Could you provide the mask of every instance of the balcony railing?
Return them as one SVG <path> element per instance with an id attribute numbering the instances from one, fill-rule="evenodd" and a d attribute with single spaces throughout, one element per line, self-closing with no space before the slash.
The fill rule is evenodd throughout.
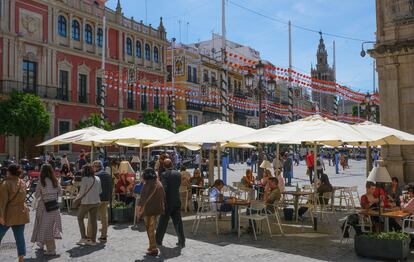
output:
<path id="1" fill-rule="evenodd" d="M 0 93 L 3 94 L 9 94 L 14 90 L 21 92 L 34 94 L 42 98 L 51 99 L 57 99 L 58 97 L 57 88 L 53 86 L 47 86 L 41 85 L 29 86 L 25 83 L 21 81 L 5 80 L 0 80 Z"/>

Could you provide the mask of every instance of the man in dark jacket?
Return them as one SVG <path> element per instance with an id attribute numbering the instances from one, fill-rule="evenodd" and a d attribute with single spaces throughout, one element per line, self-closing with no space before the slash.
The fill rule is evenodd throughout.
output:
<path id="1" fill-rule="evenodd" d="M 156 232 L 156 239 L 157 245 L 161 245 L 167 228 L 170 217 L 171 217 L 176 233 L 178 237 L 178 241 L 177 246 L 184 247 L 185 245 L 185 240 L 181 215 L 180 211 L 181 207 L 181 203 L 179 190 L 181 182 L 181 177 L 179 172 L 172 169 L 174 165 L 170 159 L 166 158 L 163 163 L 166 171 L 161 174 L 160 179 L 164 189 L 166 198 L 165 210 L 165 214 L 160 216 L 159 223 Z"/>
<path id="2" fill-rule="evenodd" d="M 108 206 L 110 201 L 112 197 L 112 180 L 111 175 L 107 173 L 104 169 L 101 160 L 97 160 L 93 162 L 93 167 L 95 172 L 95 176 L 99 177 L 101 182 L 102 192 L 100 195 L 100 199 L 101 203 L 99 204 L 98 211 L 98 216 L 100 217 L 102 229 L 101 227 L 101 236 L 98 241 L 105 242 L 107 241 L 108 217 Z M 89 225 L 87 229 L 91 228 Z"/>

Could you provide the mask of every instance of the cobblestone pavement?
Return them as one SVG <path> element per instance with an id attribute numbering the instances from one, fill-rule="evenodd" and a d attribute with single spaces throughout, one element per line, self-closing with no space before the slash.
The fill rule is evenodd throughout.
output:
<path id="1" fill-rule="evenodd" d="M 136 230 L 132 230 L 130 225 L 111 225 L 109 229 L 109 238 L 106 244 L 100 244 L 94 247 L 82 247 L 74 244 L 79 240 L 80 236 L 75 213 L 68 214 L 64 212 L 62 216 L 64 233 L 63 240 L 57 240 L 57 249 L 58 255 L 54 257 L 45 257 L 38 251 L 33 243 L 29 243 L 35 214 L 32 212 L 32 222 L 26 228 L 27 255 L 25 261 L 162 261 L 166 260 L 177 261 L 312 261 L 366 261 L 355 255 L 352 240 L 345 244 L 339 244 L 339 224 L 336 220 L 345 215 L 341 213 L 336 213 L 323 222 L 318 221 L 318 231 L 313 231 L 308 218 L 301 224 L 295 225 L 284 222 L 283 227 L 286 236 L 280 236 L 275 224 L 271 226 L 274 235 L 271 239 L 268 233 L 263 226 L 264 231 L 255 242 L 252 235 L 244 233 L 238 241 L 237 234 L 230 233 L 230 219 L 227 215 L 219 221 L 220 236 L 216 237 L 213 221 L 207 221 L 200 224 L 199 233 L 195 236 L 191 234 L 193 219 L 193 214 L 184 214 L 184 223 L 187 240 L 185 248 L 181 249 L 174 246 L 177 241 L 172 225 L 169 226 L 164 242 L 164 246 L 160 247 L 160 255 L 154 258 L 145 256 L 148 241 L 142 222 Z M 365 162 L 351 162 L 351 169 L 340 175 L 334 175 L 327 170 L 333 185 L 358 185 L 363 187 L 365 174 L 363 168 Z M 12 232 L 9 230 L 0 248 L 0 262 L 16 261 L 16 252 Z M 242 165 L 232 166 L 236 171 L 229 174 L 229 181 L 238 181 L 244 172 L 246 166 Z M 305 167 L 302 165 L 295 169 L 295 183 L 303 184 L 306 180 Z M 247 226 L 247 221 L 242 221 L 242 225 Z M 414 261 L 414 254 L 408 259 Z"/>

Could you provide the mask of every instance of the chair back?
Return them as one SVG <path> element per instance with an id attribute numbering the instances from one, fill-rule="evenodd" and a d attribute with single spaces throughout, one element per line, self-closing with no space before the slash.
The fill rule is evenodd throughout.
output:
<path id="1" fill-rule="evenodd" d="M 266 206 L 266 205 L 263 201 L 255 200 L 250 202 L 250 207 L 248 208 L 252 211 L 257 211 L 255 212 L 260 213 L 265 210 Z"/>

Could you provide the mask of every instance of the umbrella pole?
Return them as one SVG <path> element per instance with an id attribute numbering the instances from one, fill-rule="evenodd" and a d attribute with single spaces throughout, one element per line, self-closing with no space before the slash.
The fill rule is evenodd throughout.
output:
<path id="1" fill-rule="evenodd" d="M 218 178 L 219 180 L 221 176 L 220 172 L 221 158 L 221 150 L 220 143 L 217 143 L 217 168 L 218 174 Z"/>
<path id="2" fill-rule="evenodd" d="M 200 148 L 200 154 L 198 166 L 200 172 L 202 175 L 201 170 L 201 165 L 202 161 L 203 155 L 202 145 Z"/>
<path id="3" fill-rule="evenodd" d="M 280 155 L 280 146 L 278 142 L 276 145 L 276 166 L 274 167 L 275 169 L 275 176 L 276 176 L 278 171 L 280 167 L 279 165 L 280 165 L 279 157 Z"/>
<path id="4" fill-rule="evenodd" d="M 371 149 L 367 141 L 366 144 L 366 177 L 368 177 L 369 176 L 370 168 L 371 153 Z"/>
<path id="5" fill-rule="evenodd" d="M 95 161 L 94 160 L 94 150 L 95 146 L 93 141 L 91 147 L 91 155 L 90 153 L 91 157 L 91 162 Z"/>
<path id="6" fill-rule="evenodd" d="M 148 168 L 150 163 L 150 148 L 147 148 L 147 163 L 146 167 Z"/>
<path id="7" fill-rule="evenodd" d="M 142 174 L 142 155 L 143 147 L 142 140 L 140 140 L 140 177 Z"/>

